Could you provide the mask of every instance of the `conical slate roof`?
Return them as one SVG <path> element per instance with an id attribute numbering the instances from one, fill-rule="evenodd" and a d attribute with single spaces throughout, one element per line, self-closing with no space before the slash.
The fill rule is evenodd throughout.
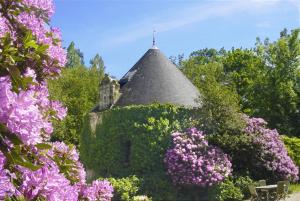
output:
<path id="1" fill-rule="evenodd" d="M 148 50 L 136 64 L 123 76 L 119 82 L 121 95 L 115 105 L 120 106 L 143 104 L 142 105 L 150 104 L 154 102 L 163 103 L 169 103 L 177 105 L 192 107 L 196 107 L 199 105 L 196 99 L 199 97 L 199 93 L 197 89 L 183 74 L 169 59 L 164 56 L 158 48 L 155 47 Z"/>

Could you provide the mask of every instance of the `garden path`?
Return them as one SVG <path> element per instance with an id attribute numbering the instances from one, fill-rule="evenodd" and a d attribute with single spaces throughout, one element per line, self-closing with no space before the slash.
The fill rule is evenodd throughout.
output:
<path id="1" fill-rule="evenodd" d="M 300 201 L 300 192 L 296 192 L 298 193 L 294 193 L 288 196 L 290 197 L 285 200 L 287 201 Z M 251 201 L 249 200 L 244 200 L 247 201 Z"/>
<path id="2" fill-rule="evenodd" d="M 293 194 L 286 200 L 289 201 L 300 201 L 300 192 L 298 192 Z"/>

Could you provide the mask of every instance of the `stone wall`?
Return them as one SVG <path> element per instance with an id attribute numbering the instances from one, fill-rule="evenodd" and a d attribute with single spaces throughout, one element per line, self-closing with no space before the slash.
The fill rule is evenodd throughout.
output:
<path id="1" fill-rule="evenodd" d="M 117 80 L 113 79 L 106 74 L 100 85 L 100 92 L 99 109 L 100 111 L 103 110 L 111 108 L 113 105 L 118 99 L 120 94 L 119 89 L 120 91 L 120 86 Z"/>

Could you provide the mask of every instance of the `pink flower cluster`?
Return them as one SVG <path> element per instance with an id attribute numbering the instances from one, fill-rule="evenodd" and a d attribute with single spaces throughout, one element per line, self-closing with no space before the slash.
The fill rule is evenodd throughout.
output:
<path id="1" fill-rule="evenodd" d="M 32 33 L 36 42 L 39 46 L 46 45 L 48 46 L 47 52 L 49 57 L 40 61 L 44 66 L 41 74 L 40 69 L 36 68 L 34 58 L 30 58 L 30 62 L 25 62 L 27 66 L 19 66 L 23 69 L 28 69 L 25 73 L 13 77 L 14 79 L 23 78 L 31 78 L 33 81 L 26 90 L 21 89 L 17 90 L 13 90 L 12 78 L 9 76 L 0 76 L 0 144 L 1 148 L 0 155 L 0 200 L 4 200 L 8 197 L 18 200 L 19 195 L 27 200 L 71 201 L 84 200 L 101 200 L 106 201 L 111 200 L 113 189 L 109 182 L 105 181 L 95 181 L 90 185 L 86 184 L 86 174 L 82 164 L 80 163 L 78 153 L 74 147 L 68 146 L 61 142 L 49 143 L 50 136 L 53 131 L 52 122 L 53 119 L 62 120 L 66 115 L 66 110 L 59 102 L 50 100 L 47 86 L 46 79 L 51 78 L 53 74 L 59 73 L 66 61 L 66 57 L 65 52 L 61 46 L 59 29 L 49 28 L 44 21 L 52 16 L 54 9 L 52 0 L 26 0 L 18 1 L 8 0 L 4 3 L 11 4 L 18 4 L 19 8 L 24 8 L 21 13 L 10 11 L 9 15 L 14 18 Z M 23 40 L 18 41 L 16 36 L 22 35 L 23 28 L 12 30 L 15 26 L 9 26 L 8 20 L 0 12 L 0 40 L 9 31 L 14 42 L 11 44 L 12 48 L 24 47 Z M 36 75 L 42 75 L 37 82 Z"/>
<path id="2" fill-rule="evenodd" d="M 15 193 L 16 195 L 16 190 L 14 186 L 11 182 L 11 180 L 9 176 L 9 171 L 5 169 L 4 168 L 5 163 L 6 159 L 2 152 L 0 152 L 0 200 L 3 200 L 5 197 L 14 195 Z"/>
<path id="3" fill-rule="evenodd" d="M 95 180 L 97 181 L 93 181 L 93 183 L 89 186 L 85 187 L 83 190 L 83 195 L 82 197 L 87 199 L 90 201 L 98 201 L 96 200 L 105 201 L 109 201 L 113 197 L 112 192 L 113 192 L 113 188 L 108 181 L 104 180 L 104 181 Z"/>
<path id="4" fill-rule="evenodd" d="M 267 123 L 263 119 L 259 118 L 253 118 L 245 117 L 247 121 L 247 126 L 245 129 L 245 131 L 248 135 L 253 136 L 253 143 L 259 146 L 261 150 L 257 150 L 256 163 L 255 161 L 257 167 L 263 166 L 267 170 L 273 173 L 276 178 L 274 179 L 290 179 L 294 181 L 298 180 L 298 173 L 299 171 L 297 167 L 289 156 L 283 142 L 281 141 L 280 136 L 276 129 L 269 129 L 265 127 Z"/>
<path id="5" fill-rule="evenodd" d="M 36 171 L 31 171 L 27 169 L 23 168 L 20 172 L 22 172 L 22 183 L 19 190 L 26 199 L 31 200 L 35 200 L 38 198 L 44 198 L 47 200 L 51 201 L 64 200 L 68 200 L 73 201 L 78 200 L 78 191 L 75 186 L 71 186 L 69 180 L 65 178 L 63 174 L 62 174 L 57 166 L 45 164 L 45 165 Z"/>
<path id="6" fill-rule="evenodd" d="M 164 161 L 167 167 L 168 173 L 171 177 L 174 184 L 178 185 L 182 185 L 209 186 L 216 184 L 224 180 L 231 172 L 231 163 L 226 155 L 219 148 L 208 145 L 208 143 L 205 139 L 205 136 L 202 131 L 198 131 L 196 128 L 192 128 L 183 133 L 176 132 L 172 134 L 173 143 L 173 147 L 167 151 Z"/>
<path id="7" fill-rule="evenodd" d="M 82 200 L 95 201 L 99 200 L 104 201 L 109 201 L 113 196 L 113 188 L 109 182 L 96 180 L 90 185 L 86 184 L 85 177 L 86 173 L 82 165 L 78 159 L 78 154 L 75 148 L 68 146 L 61 142 L 55 142 L 50 150 L 43 154 L 36 149 L 34 151 L 39 157 L 39 163 L 43 164 L 42 167 L 35 171 L 19 166 L 17 168 L 17 174 L 20 175 L 19 178 L 4 168 L 5 162 L 5 157 L 0 151 L 0 201 L 6 197 L 23 195 L 28 200 L 35 200 L 38 198 L 43 198 L 50 201 L 59 201 L 57 200 L 72 201 Z M 50 158 L 60 158 L 63 164 L 65 160 L 73 163 L 69 164 L 71 169 L 67 173 L 71 172 L 72 174 L 67 177 L 59 165 Z M 19 186 L 14 186 L 11 181 L 11 179 L 16 179 L 22 182 Z M 73 183 L 67 178 L 70 177 L 79 179 L 77 183 Z"/>
<path id="8" fill-rule="evenodd" d="M 63 159 L 64 160 L 65 159 L 69 161 L 72 161 L 72 165 L 69 170 L 68 173 L 69 174 L 68 177 L 72 177 L 71 178 L 76 180 L 81 184 L 85 184 L 86 180 L 86 173 L 81 162 L 79 160 L 79 156 L 77 151 L 74 146 L 68 146 L 62 142 L 54 142 L 52 145 L 52 149 L 48 151 L 48 153 L 47 154 L 52 157 L 52 158 L 56 156 Z"/>
<path id="9" fill-rule="evenodd" d="M 40 9 L 44 11 L 48 17 L 51 17 L 54 13 L 54 5 L 52 1 L 46 0 L 23 0 L 23 2 L 26 6 L 31 7 L 39 8 Z"/>
<path id="10" fill-rule="evenodd" d="M 0 100 L 1 104 L 0 109 L 0 123 L 4 124 L 11 132 L 15 134 L 21 139 L 24 144 L 29 145 L 33 145 L 42 142 L 43 138 L 49 138 L 49 137 L 53 130 L 51 122 L 51 118 L 56 118 L 61 119 L 66 116 L 66 110 L 61 104 L 56 101 L 50 101 L 47 86 L 45 82 L 44 82 L 39 85 L 35 85 L 31 86 L 29 90 L 25 91 L 21 91 L 18 93 L 12 91 L 11 81 L 9 77 L 0 77 Z M 55 111 L 56 115 L 48 115 L 50 110 Z M 31 76 L 32 74 L 35 72 L 31 72 Z"/>
<path id="11" fill-rule="evenodd" d="M 48 45 L 48 49 L 47 52 L 51 60 L 44 63 L 45 67 L 44 69 L 44 73 L 51 75 L 51 74 L 60 72 L 62 66 L 66 65 L 66 54 L 65 50 L 61 46 L 61 34 L 59 28 L 51 28 L 45 23 L 44 18 L 49 19 L 53 15 L 54 11 L 54 6 L 52 0 L 23 0 L 21 4 L 26 7 L 31 8 L 37 9 L 43 11 L 36 14 L 35 10 L 30 11 L 30 9 L 22 12 L 17 16 L 17 21 L 29 29 L 36 38 L 38 43 L 41 44 Z M 15 37 L 15 32 L 9 29 L 8 21 L 0 15 L 0 37 L 4 37 L 5 33 L 10 32 Z M 59 65 L 52 65 L 57 62 Z M 41 17 L 41 14 L 45 15 Z"/>

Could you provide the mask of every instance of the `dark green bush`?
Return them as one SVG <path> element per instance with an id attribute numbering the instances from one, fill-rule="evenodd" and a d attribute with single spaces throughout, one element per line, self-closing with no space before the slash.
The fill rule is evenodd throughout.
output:
<path id="1" fill-rule="evenodd" d="M 192 118 L 194 112 L 189 109 L 168 105 L 153 104 L 148 106 L 131 106 L 120 108 L 115 108 L 97 114 L 98 118 L 101 123 L 96 126 L 95 132 L 91 132 L 89 117 L 87 117 L 81 138 L 80 152 L 82 160 L 87 168 L 95 171 L 97 177 L 114 177 L 119 178 L 134 175 L 141 179 L 141 194 L 149 195 L 155 200 L 177 200 L 177 190 L 171 183 L 169 178 L 166 174 L 165 166 L 163 160 L 166 151 L 169 147 L 171 142 L 171 133 L 180 130 L 193 126 L 194 122 Z"/>
<path id="2" fill-rule="evenodd" d="M 236 187 L 232 180 L 230 179 L 226 179 L 225 181 L 217 185 L 209 191 L 209 201 L 242 201 L 243 199 L 243 194 L 240 188 Z"/>
<path id="3" fill-rule="evenodd" d="M 209 143 L 219 147 L 220 148 L 227 154 L 230 156 L 232 164 L 233 172 L 234 175 L 251 175 L 255 169 L 252 165 L 252 161 L 253 161 L 255 156 L 258 149 L 258 147 L 253 144 L 252 141 L 253 141 L 252 137 L 246 134 L 244 134 L 241 130 L 241 134 L 231 134 L 227 133 L 221 134 L 217 134 L 209 135 L 207 136 Z"/>
<path id="4" fill-rule="evenodd" d="M 137 193 L 139 189 L 140 184 L 140 180 L 135 176 L 131 176 L 131 177 L 122 178 L 118 179 L 114 178 L 106 178 L 112 185 L 114 189 L 114 195 L 112 200 L 115 201 L 132 201 L 134 197 Z"/>

